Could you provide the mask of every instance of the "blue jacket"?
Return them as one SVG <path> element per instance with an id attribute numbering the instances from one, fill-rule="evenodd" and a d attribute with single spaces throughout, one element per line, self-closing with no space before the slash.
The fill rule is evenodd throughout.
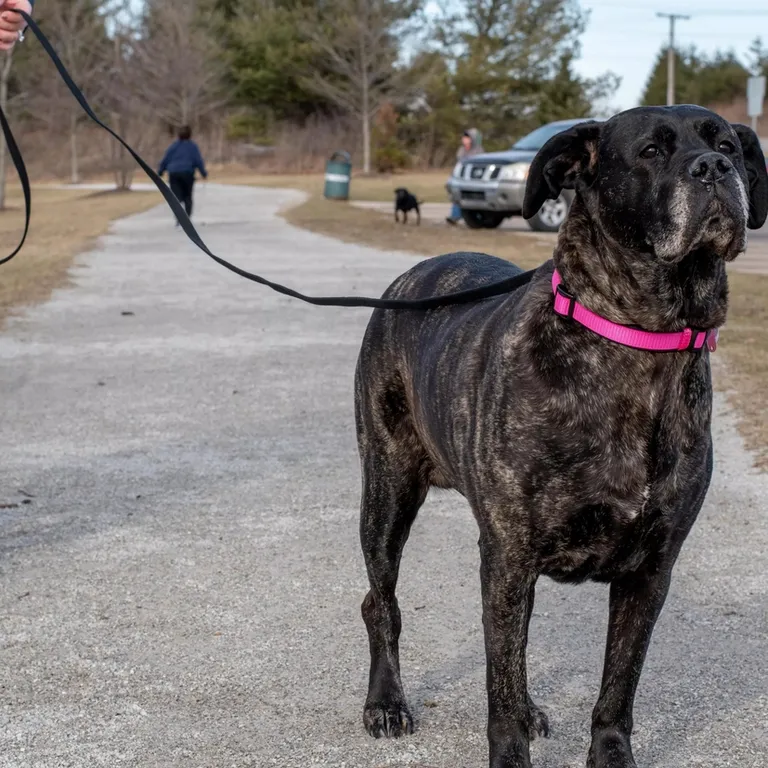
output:
<path id="1" fill-rule="evenodd" d="M 158 174 L 162 175 L 166 170 L 170 173 L 193 173 L 197 168 L 205 179 L 208 176 L 199 148 L 193 140 L 176 140 L 167 150 L 159 166 Z"/>

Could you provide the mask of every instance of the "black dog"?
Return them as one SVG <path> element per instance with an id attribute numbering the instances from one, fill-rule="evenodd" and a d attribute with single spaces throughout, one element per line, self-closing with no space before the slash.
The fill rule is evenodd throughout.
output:
<path id="1" fill-rule="evenodd" d="M 397 188 L 395 191 L 395 221 L 399 222 L 399 212 L 403 212 L 403 224 L 407 223 L 408 212 L 412 210 L 416 210 L 417 222 L 418 226 L 420 223 L 420 204 L 414 195 L 404 188 Z"/>
<path id="2" fill-rule="evenodd" d="M 768 212 L 768 177 L 756 134 L 696 106 L 630 109 L 601 124 L 586 122 L 549 140 L 532 163 L 524 205 L 526 218 L 566 187 L 577 192 L 551 261 L 539 268 L 532 282 L 510 295 L 423 313 L 374 311 L 364 339 L 356 373 L 356 417 L 363 478 L 360 534 L 371 588 L 361 606 L 370 641 L 371 667 L 363 724 L 373 737 L 410 733 L 414 726 L 401 683 L 398 650 L 401 621 L 395 591 L 401 554 L 411 526 L 430 486 L 456 489 L 469 501 L 480 530 L 481 578 L 487 670 L 490 765 L 494 768 L 530 768 L 529 738 L 548 731 L 547 718 L 528 695 L 526 665 L 527 631 L 539 575 L 565 582 L 610 582 L 610 622 L 602 687 L 593 715 L 589 768 L 636 768 L 630 745 L 635 691 L 653 629 L 664 604 L 674 563 L 702 505 L 712 472 L 710 361 L 701 329 L 716 329 L 725 322 L 727 303 L 726 264 L 745 249 L 747 228 L 761 227 Z M 482 285 L 520 272 L 514 265 L 486 255 L 461 253 L 425 260 L 394 282 L 386 297 L 426 297 Z M 577 302 L 614 323 L 658 333 L 684 332 L 681 351 L 645 351 L 608 340 L 553 306 L 553 270 Z"/>

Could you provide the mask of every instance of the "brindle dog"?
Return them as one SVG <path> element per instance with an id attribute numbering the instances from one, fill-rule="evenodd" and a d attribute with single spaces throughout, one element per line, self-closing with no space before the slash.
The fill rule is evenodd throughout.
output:
<path id="1" fill-rule="evenodd" d="M 457 489 L 469 502 L 478 524 L 488 692 L 488 734 L 491 768 L 530 768 L 529 739 L 548 732 L 548 721 L 527 691 L 526 646 L 536 581 L 542 574 L 562 582 L 610 582 L 610 618 L 602 687 L 593 715 L 589 768 L 635 768 L 630 742 L 635 692 L 651 635 L 667 594 L 674 563 L 703 503 L 712 472 L 711 389 L 709 351 L 651 352 L 619 345 L 553 312 L 552 274 L 557 267 L 568 291 L 591 310 L 614 322 L 656 332 L 717 328 L 725 322 L 728 288 L 725 265 L 746 249 L 746 229 L 762 227 L 768 211 L 768 178 L 759 142 L 752 131 L 696 106 L 630 109 L 603 123 L 586 122 L 549 140 L 531 166 L 523 214 L 529 217 L 564 188 L 577 191 L 570 213 L 560 233 L 553 260 L 542 265 L 531 282 L 510 295 L 426 312 L 374 311 L 365 335 L 356 373 L 356 416 L 363 477 L 360 535 L 371 588 L 361 606 L 369 637 L 371 660 L 369 687 L 363 718 L 367 731 L 375 737 L 412 733 L 413 721 L 401 683 L 398 650 L 401 619 L 395 592 L 401 555 L 414 519 L 430 487 Z M 423 261 L 392 283 L 386 297 L 418 298 L 470 288 L 517 274 L 519 268 L 489 255 L 458 253 Z"/>

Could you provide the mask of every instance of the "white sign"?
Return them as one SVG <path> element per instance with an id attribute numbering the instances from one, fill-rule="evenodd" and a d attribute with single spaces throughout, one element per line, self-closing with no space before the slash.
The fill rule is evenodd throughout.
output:
<path id="1" fill-rule="evenodd" d="M 747 87 L 747 112 L 749 117 L 760 117 L 763 113 L 763 104 L 765 96 L 766 86 L 766 76 L 757 76 L 748 78 Z"/>

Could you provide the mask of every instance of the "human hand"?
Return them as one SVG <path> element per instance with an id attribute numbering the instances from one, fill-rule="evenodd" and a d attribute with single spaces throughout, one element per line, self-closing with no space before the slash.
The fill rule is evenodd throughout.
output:
<path id="1" fill-rule="evenodd" d="M 29 0 L 0 0 L 0 51 L 10 51 L 19 39 L 19 32 L 25 28 L 26 24 L 24 20 L 19 14 L 7 11 L 7 9 L 16 9 L 24 11 L 30 15 L 32 11 L 32 7 Z"/>

